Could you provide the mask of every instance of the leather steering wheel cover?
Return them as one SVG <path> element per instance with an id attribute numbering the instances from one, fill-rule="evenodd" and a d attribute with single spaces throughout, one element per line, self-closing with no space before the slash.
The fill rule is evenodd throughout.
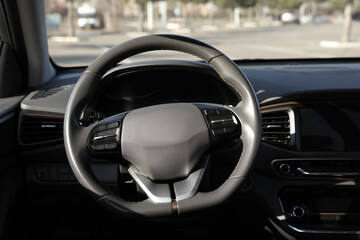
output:
<path id="1" fill-rule="evenodd" d="M 241 138 L 243 145 L 243 149 L 239 161 L 228 179 L 218 188 L 212 192 L 200 193 L 191 198 L 178 201 L 179 213 L 180 214 L 217 205 L 224 201 L 239 189 L 241 184 L 246 177 L 252 167 L 260 145 L 262 128 L 261 125 L 261 116 L 259 104 L 254 91 L 250 83 L 243 72 L 230 59 L 225 56 L 221 56 L 212 60 L 210 63 L 222 80 L 226 83 L 240 95 L 242 100 L 236 107 L 230 108 L 237 115 L 241 122 L 242 130 Z"/>
<path id="2" fill-rule="evenodd" d="M 116 66 L 120 62 L 130 57 L 141 53 L 158 50 L 169 50 L 186 53 L 197 57 L 209 63 L 214 58 L 215 58 L 224 54 L 213 47 L 203 42 L 194 39 L 176 35 L 168 35 L 164 34 L 162 35 L 149 35 L 132 39 L 120 44 L 116 45 L 106 52 L 101 55 L 90 64 L 86 70 L 87 71 L 102 76 L 110 69 Z"/>
<path id="3" fill-rule="evenodd" d="M 259 105 L 254 90 L 244 74 L 235 63 L 218 50 L 200 41 L 194 39 L 176 35 L 149 35 L 124 42 L 115 46 L 97 58 L 94 62 L 90 64 L 78 81 L 69 99 L 64 118 L 64 140 L 66 153 L 71 167 L 80 184 L 96 196 L 99 202 L 124 215 L 155 216 L 172 215 L 171 203 L 161 203 L 153 204 L 149 199 L 139 203 L 128 202 L 105 189 L 92 173 L 84 152 L 77 146 L 77 142 L 73 140 L 76 131 L 82 129 L 77 120 L 86 104 L 93 95 L 103 75 L 109 70 L 128 57 L 145 52 L 157 50 L 170 50 L 182 52 L 197 56 L 211 65 L 219 75 L 222 80 L 238 93 L 242 100 L 239 105 L 231 108 L 239 117 L 242 124 L 242 131 L 243 151 L 238 163 L 228 179 L 217 189 L 208 193 L 198 193 L 194 197 L 178 201 L 178 213 L 185 213 L 216 205 L 228 198 L 231 194 L 237 190 L 251 167 L 259 147 L 261 138 L 261 118 Z"/>

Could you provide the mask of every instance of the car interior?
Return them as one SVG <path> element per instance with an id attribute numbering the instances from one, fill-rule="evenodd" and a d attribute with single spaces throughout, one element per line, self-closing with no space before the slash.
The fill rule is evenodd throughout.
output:
<path id="1" fill-rule="evenodd" d="M 233 59 L 205 41 L 179 34 L 151 34 L 132 38 L 110 48 L 86 66 L 64 67 L 57 65 L 49 54 L 45 21 L 44 0 L 0 0 L 0 128 L 2 133 L 0 153 L 0 239 L 119 239 L 127 236 L 133 238 L 235 237 L 241 239 L 358 239 L 360 235 L 360 143 L 360 62 L 359 58 Z M 196 57 L 200 60 L 151 60 L 127 63 L 121 62 L 133 56 L 154 51 L 172 51 Z"/>

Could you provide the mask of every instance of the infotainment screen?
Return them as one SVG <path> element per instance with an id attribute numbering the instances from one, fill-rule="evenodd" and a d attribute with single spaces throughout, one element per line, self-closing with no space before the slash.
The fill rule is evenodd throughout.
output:
<path id="1" fill-rule="evenodd" d="M 300 108 L 300 140 L 301 150 L 306 151 L 360 151 L 360 106 L 315 106 L 317 107 Z"/>

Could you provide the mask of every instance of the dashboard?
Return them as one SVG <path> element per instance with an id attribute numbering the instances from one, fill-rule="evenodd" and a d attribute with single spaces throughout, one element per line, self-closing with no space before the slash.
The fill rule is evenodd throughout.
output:
<path id="1" fill-rule="evenodd" d="M 280 61 L 271 63 L 266 61 L 253 63 L 236 62 L 248 78 L 256 92 L 262 113 L 262 144 L 248 183 L 240 194 L 246 194 L 259 200 L 264 217 L 272 228 L 286 238 L 322 237 L 326 238 L 332 235 L 357 237 L 359 232 L 357 223 L 360 219 L 359 197 L 360 153 L 360 67 L 359 63 L 330 61 L 323 63 L 298 60 L 299 62 Z M 201 62 L 175 61 L 155 61 L 120 66 L 110 71 L 103 77 L 102 81 L 111 83 L 108 88 L 104 88 L 88 106 L 89 118 L 94 117 L 99 119 L 122 112 L 156 104 L 181 102 L 212 103 L 227 105 L 236 105 L 239 100 L 235 92 L 224 83 L 218 80 L 219 77 L 209 65 Z M 53 80 L 28 94 L 21 103 L 18 137 L 23 157 L 32 159 L 27 166 L 27 182 L 30 187 L 76 184 L 70 169 L 67 168 L 62 139 L 62 123 L 67 101 L 76 82 L 84 69 L 70 70 L 63 69 Z M 239 153 L 229 153 L 227 161 L 217 159 L 214 151 L 215 166 L 220 170 L 215 174 L 212 188 L 216 188 L 229 173 L 233 160 Z M 109 184 L 117 178 L 116 173 L 103 174 L 106 164 L 95 164 L 95 172 Z"/>

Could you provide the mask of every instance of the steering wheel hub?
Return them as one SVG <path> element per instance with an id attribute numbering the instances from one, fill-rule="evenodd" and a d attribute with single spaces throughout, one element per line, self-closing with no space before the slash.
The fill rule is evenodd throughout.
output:
<path id="1" fill-rule="evenodd" d="M 165 104 L 152 106 L 134 110 L 127 114 L 123 121 L 121 138 L 122 156 L 133 165 L 142 173 L 153 181 L 172 180 L 179 179 L 187 177 L 210 145 L 209 132 L 204 118 L 199 108 L 190 103 L 179 103 L 177 104 Z"/>

